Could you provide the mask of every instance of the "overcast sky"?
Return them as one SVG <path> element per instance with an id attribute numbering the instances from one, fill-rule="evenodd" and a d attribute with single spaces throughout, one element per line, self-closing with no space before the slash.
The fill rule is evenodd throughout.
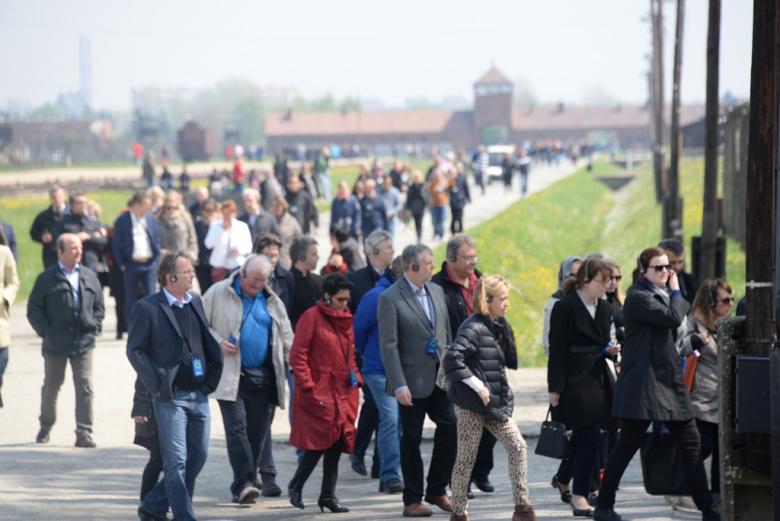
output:
<path id="1" fill-rule="evenodd" d="M 293 87 L 309 98 L 330 93 L 340 98 L 351 94 L 399 106 L 408 98 L 425 97 L 436 101 L 446 97 L 472 98 L 471 85 L 493 62 L 511 79 L 523 78 L 540 101 L 581 103 L 586 91 L 601 88 L 623 102 L 642 102 L 647 98 L 646 60 L 650 47 L 647 0 L 413 0 L 328 0 L 271 1 L 135 0 L 131 1 L 47 0 L 0 0 L 0 47 L 3 51 L 0 108 L 15 100 L 33 104 L 53 101 L 58 93 L 78 90 L 78 40 L 81 35 L 91 40 L 93 104 L 99 108 L 130 109 L 130 89 L 149 86 L 201 88 L 226 78 L 247 78 L 262 86 Z M 749 95 L 752 12 L 751 0 L 722 0 L 720 89 L 745 98 Z M 682 83 L 683 103 L 703 102 L 705 96 L 707 0 L 687 0 Z M 675 1 L 665 1 L 666 25 L 667 79 L 671 78 Z"/>

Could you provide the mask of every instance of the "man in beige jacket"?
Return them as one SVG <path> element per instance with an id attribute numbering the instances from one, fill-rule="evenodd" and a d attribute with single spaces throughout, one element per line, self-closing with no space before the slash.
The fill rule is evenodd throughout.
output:
<path id="1" fill-rule="evenodd" d="M 224 424 L 228 454 L 234 477 L 230 488 L 234 501 L 243 504 L 254 503 L 262 488 L 263 496 L 278 496 L 282 492 L 275 480 L 276 472 L 268 436 L 275 406 L 284 408 L 288 359 L 293 336 L 285 305 L 267 284 L 272 268 L 270 261 L 263 255 L 251 255 L 240 269 L 211 287 L 203 297 L 204 308 L 214 336 L 220 344 L 224 355 L 223 372 L 217 389 L 211 396 L 218 400 Z M 258 464 L 262 483 L 258 480 Z"/>
<path id="2" fill-rule="evenodd" d="M 3 375 L 7 366 L 9 357 L 8 349 L 11 341 L 10 330 L 10 322 L 9 318 L 11 305 L 13 304 L 19 289 L 19 280 L 17 272 L 16 265 L 13 255 L 9 247 L 0 243 L 0 292 L 2 296 L 0 300 L 0 408 L 3 408 L 2 392 Z"/>

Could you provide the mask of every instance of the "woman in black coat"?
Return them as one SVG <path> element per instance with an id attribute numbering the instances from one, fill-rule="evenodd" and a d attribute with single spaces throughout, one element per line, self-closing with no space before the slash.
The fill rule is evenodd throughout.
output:
<path id="1" fill-rule="evenodd" d="M 505 368 L 517 369 L 518 364 L 513 332 L 504 317 L 509 304 L 509 286 L 503 278 L 495 276 L 483 276 L 476 285 L 474 300 L 474 313 L 463 322 L 454 341 L 443 360 L 443 367 L 449 383 L 448 396 L 454 405 L 458 432 L 457 454 L 451 477 L 452 501 L 452 520 L 466 521 L 467 493 L 483 430 L 486 429 L 504 445 L 509 457 L 509 471 L 515 505 L 512 521 L 537 521 L 528 495 L 527 478 L 527 446 L 515 422 L 511 421 L 513 409 L 513 392 L 507 380 Z"/>
<path id="2" fill-rule="evenodd" d="M 647 248 L 640 254 L 634 276 L 634 283 L 628 292 L 623 310 L 626 330 L 622 369 L 616 384 L 612 414 L 621 420 L 621 430 L 616 447 L 609 456 L 598 498 L 594 519 L 601 521 L 620 521 L 621 517 L 613 511 L 615 495 L 621 476 L 644 440 L 645 432 L 652 421 L 663 421 L 679 447 L 686 477 L 691 485 L 694 501 L 702 514 L 703 521 L 721 520 L 707 485 L 703 464 L 700 459 L 700 437 L 690 408 L 689 397 L 682 378 L 675 349 L 676 332 L 689 308 L 682 295 L 676 273 L 672 271 L 666 253 L 658 248 Z"/>
<path id="3" fill-rule="evenodd" d="M 600 442 L 601 429 L 608 417 L 610 402 L 610 382 L 604 357 L 620 348 L 610 344 L 611 313 L 608 303 L 603 298 L 611 271 L 603 259 L 587 258 L 579 267 L 575 278 L 569 279 L 564 287 L 564 297 L 556 303 L 552 311 L 550 325 L 550 355 L 548 363 L 548 383 L 549 397 L 556 419 L 563 422 L 574 433 L 575 453 L 573 467 L 573 490 L 571 505 L 575 516 L 589 517 L 593 514 L 587 500 L 590 490 L 590 482 Z"/>

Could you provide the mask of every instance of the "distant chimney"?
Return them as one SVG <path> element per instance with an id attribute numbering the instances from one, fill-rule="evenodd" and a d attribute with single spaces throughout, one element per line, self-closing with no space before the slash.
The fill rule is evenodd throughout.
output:
<path id="1" fill-rule="evenodd" d="M 288 108 L 285 112 L 283 118 L 284 121 L 291 121 L 293 115 L 293 111 L 292 108 Z"/>
<path id="2" fill-rule="evenodd" d="M 560 113 L 564 112 L 564 103 L 562 102 L 558 102 L 557 107 L 557 112 Z"/>
<path id="3" fill-rule="evenodd" d="M 622 108 L 622 103 L 617 103 L 614 109 L 615 112 L 621 112 L 623 107 Z"/>

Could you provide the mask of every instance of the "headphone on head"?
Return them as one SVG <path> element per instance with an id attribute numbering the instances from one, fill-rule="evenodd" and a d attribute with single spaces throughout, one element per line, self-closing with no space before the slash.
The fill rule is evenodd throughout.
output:
<path id="1" fill-rule="evenodd" d="M 250 260 L 254 258 L 258 254 L 250 254 L 245 260 L 245 261 L 241 267 L 239 273 L 242 279 L 246 277 L 247 266 L 248 267 Z"/>
<path id="2" fill-rule="evenodd" d="M 637 259 L 637 267 L 640 273 L 642 274 L 646 273 L 647 270 L 645 266 L 643 266 L 641 258 L 641 254 Z"/>
<path id="3" fill-rule="evenodd" d="M 411 265 L 412 271 L 417 272 L 421 269 L 420 268 L 419 264 L 415 263 L 414 263 Z"/>
<path id="4" fill-rule="evenodd" d="M 707 303 L 710 308 L 715 308 L 717 304 L 717 285 L 715 281 L 707 281 L 707 289 L 706 293 L 707 299 Z"/>
<path id="5" fill-rule="evenodd" d="M 178 278 L 176 274 L 174 273 L 173 272 L 170 276 L 170 281 L 174 283 L 177 282 Z"/>
<path id="6" fill-rule="evenodd" d="M 590 282 L 589 268 L 589 264 L 591 259 L 591 257 L 587 257 L 584 264 L 583 268 L 585 272 L 583 282 L 586 283 Z"/>

